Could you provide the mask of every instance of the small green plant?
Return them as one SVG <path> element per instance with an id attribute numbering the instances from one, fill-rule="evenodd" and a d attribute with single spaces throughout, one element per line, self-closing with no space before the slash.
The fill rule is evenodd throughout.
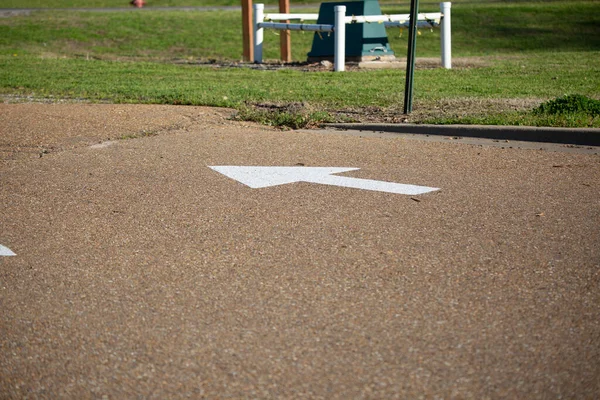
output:
<path id="1" fill-rule="evenodd" d="M 574 94 L 572 95 L 568 95 L 550 100 L 542 104 L 534 110 L 535 114 L 559 115 L 570 114 L 587 114 L 592 117 L 600 116 L 600 101 L 578 94 Z"/>

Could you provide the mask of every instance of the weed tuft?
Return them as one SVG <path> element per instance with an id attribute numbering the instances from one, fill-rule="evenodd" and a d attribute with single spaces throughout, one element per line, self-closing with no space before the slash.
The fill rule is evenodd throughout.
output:
<path id="1" fill-rule="evenodd" d="M 283 106 L 259 104 L 257 105 L 245 105 L 239 108 L 238 112 L 234 118 L 237 120 L 250 121 L 269 126 L 292 129 L 301 129 L 317 127 L 324 123 L 340 122 L 335 116 L 325 111 L 313 111 L 303 103 L 292 103 Z"/>
<path id="2" fill-rule="evenodd" d="M 150 137 L 158 135 L 158 132 L 142 130 L 142 131 L 136 133 L 124 134 L 117 139 L 122 140 L 127 140 L 141 138 L 146 137 Z"/>

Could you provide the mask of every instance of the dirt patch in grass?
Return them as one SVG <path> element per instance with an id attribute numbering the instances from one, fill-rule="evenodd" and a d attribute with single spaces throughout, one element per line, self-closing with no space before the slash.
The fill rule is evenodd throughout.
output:
<path id="1" fill-rule="evenodd" d="M 325 122 L 332 122 L 343 123 L 347 122 L 364 123 L 422 123 L 433 119 L 452 118 L 460 118 L 470 116 L 497 114 L 530 110 L 541 103 L 542 99 L 533 98 L 525 99 L 495 99 L 459 98 L 457 99 L 446 99 L 435 101 L 417 102 L 411 114 L 405 116 L 402 103 L 392 107 L 369 106 L 338 109 L 339 108 L 316 107 L 310 104 L 301 102 L 285 104 L 269 103 L 247 104 L 245 111 L 239 114 L 239 118 L 267 124 L 277 125 L 277 121 L 282 121 L 281 115 L 287 115 L 287 120 L 301 121 L 301 126 L 295 126 L 282 125 L 294 128 L 307 128 L 316 127 Z"/>
<path id="2" fill-rule="evenodd" d="M 468 98 L 459 98 L 455 99 L 445 99 L 434 101 L 416 101 L 411 114 L 405 116 L 402 103 L 392 107 L 383 108 L 374 106 L 357 108 L 349 110 L 331 110 L 334 114 L 353 119 L 357 122 L 384 123 L 418 123 L 435 118 L 459 117 L 476 115 L 497 114 L 516 111 L 526 111 L 540 104 L 541 99 L 490 99 Z"/>
<path id="3" fill-rule="evenodd" d="M 414 108 L 413 112 L 410 116 L 410 122 L 420 122 L 428 119 L 437 118 L 457 117 L 459 118 L 468 116 L 479 115 L 499 114 L 511 112 L 528 111 L 539 105 L 544 100 L 537 98 L 515 99 L 492 99 L 470 98 L 458 98 L 456 99 L 443 99 L 435 101 L 422 102 L 418 102 Z"/>
<path id="4" fill-rule="evenodd" d="M 187 58 L 185 59 L 175 59 L 171 61 L 176 64 L 196 65 L 201 67 L 224 68 L 246 68 L 260 70 L 293 70 L 305 72 L 325 72 L 334 70 L 333 60 L 327 60 L 320 62 L 311 63 L 307 62 L 296 62 L 286 63 L 276 60 L 266 60 L 261 64 L 246 62 L 236 62 L 213 59 L 195 59 Z M 351 62 L 347 62 L 345 66 L 345 71 L 356 71 L 374 69 L 406 69 L 406 57 L 398 58 L 394 61 Z M 462 57 L 452 59 L 452 64 L 453 68 L 482 68 L 492 65 L 492 60 L 488 57 Z M 417 69 L 428 69 L 441 68 L 441 58 L 424 58 L 416 58 L 415 65 Z"/>

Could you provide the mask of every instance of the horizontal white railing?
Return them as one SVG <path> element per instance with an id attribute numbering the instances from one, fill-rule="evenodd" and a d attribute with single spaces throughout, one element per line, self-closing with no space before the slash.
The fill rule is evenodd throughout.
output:
<path id="1" fill-rule="evenodd" d="M 410 14 L 392 14 L 390 15 L 364 16 L 348 16 L 344 18 L 345 23 L 349 24 L 356 23 L 383 23 L 387 26 L 408 26 L 410 19 Z M 264 28 L 270 26 L 270 21 L 294 20 L 309 21 L 317 21 L 319 14 L 310 13 L 306 14 L 294 14 L 270 13 L 268 14 L 264 14 L 263 21 L 268 25 Z M 442 17 L 442 12 L 438 13 L 419 13 L 418 16 L 419 23 L 423 26 L 438 26 Z"/>
<path id="2" fill-rule="evenodd" d="M 350 16 L 345 18 L 346 23 L 375 23 L 373 22 L 382 23 L 380 22 L 396 24 L 395 23 L 407 24 L 410 20 L 410 14 L 393 14 L 391 15 L 360 16 Z M 442 13 L 418 13 L 418 21 L 430 21 L 438 25 L 442 17 Z"/>
<path id="3" fill-rule="evenodd" d="M 334 71 L 344 71 L 345 55 L 345 25 L 357 23 L 382 23 L 387 27 L 409 26 L 410 20 L 410 14 L 379 15 L 375 16 L 345 16 L 346 6 L 334 6 L 335 21 L 334 25 L 328 24 L 316 24 L 277 22 L 264 22 L 267 21 L 318 20 L 318 14 L 290 14 L 276 13 L 264 14 L 264 4 L 254 4 L 254 62 L 262 64 L 264 29 L 324 32 L 334 32 Z M 444 2 L 440 4 L 441 13 L 419 13 L 417 23 L 418 27 L 431 26 L 441 26 L 441 58 L 442 66 L 447 69 L 451 69 L 451 17 L 450 12 L 451 2 Z"/>

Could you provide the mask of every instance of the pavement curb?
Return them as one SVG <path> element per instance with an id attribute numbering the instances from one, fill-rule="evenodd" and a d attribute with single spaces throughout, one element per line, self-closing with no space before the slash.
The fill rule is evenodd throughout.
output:
<path id="1" fill-rule="evenodd" d="M 594 146 L 600 146 L 600 128 L 560 128 L 538 127 L 469 125 L 442 125 L 420 124 L 387 124 L 365 123 L 327 123 L 323 127 L 341 129 L 411 134 L 468 137 L 503 140 L 524 141 L 554 143 Z"/>

